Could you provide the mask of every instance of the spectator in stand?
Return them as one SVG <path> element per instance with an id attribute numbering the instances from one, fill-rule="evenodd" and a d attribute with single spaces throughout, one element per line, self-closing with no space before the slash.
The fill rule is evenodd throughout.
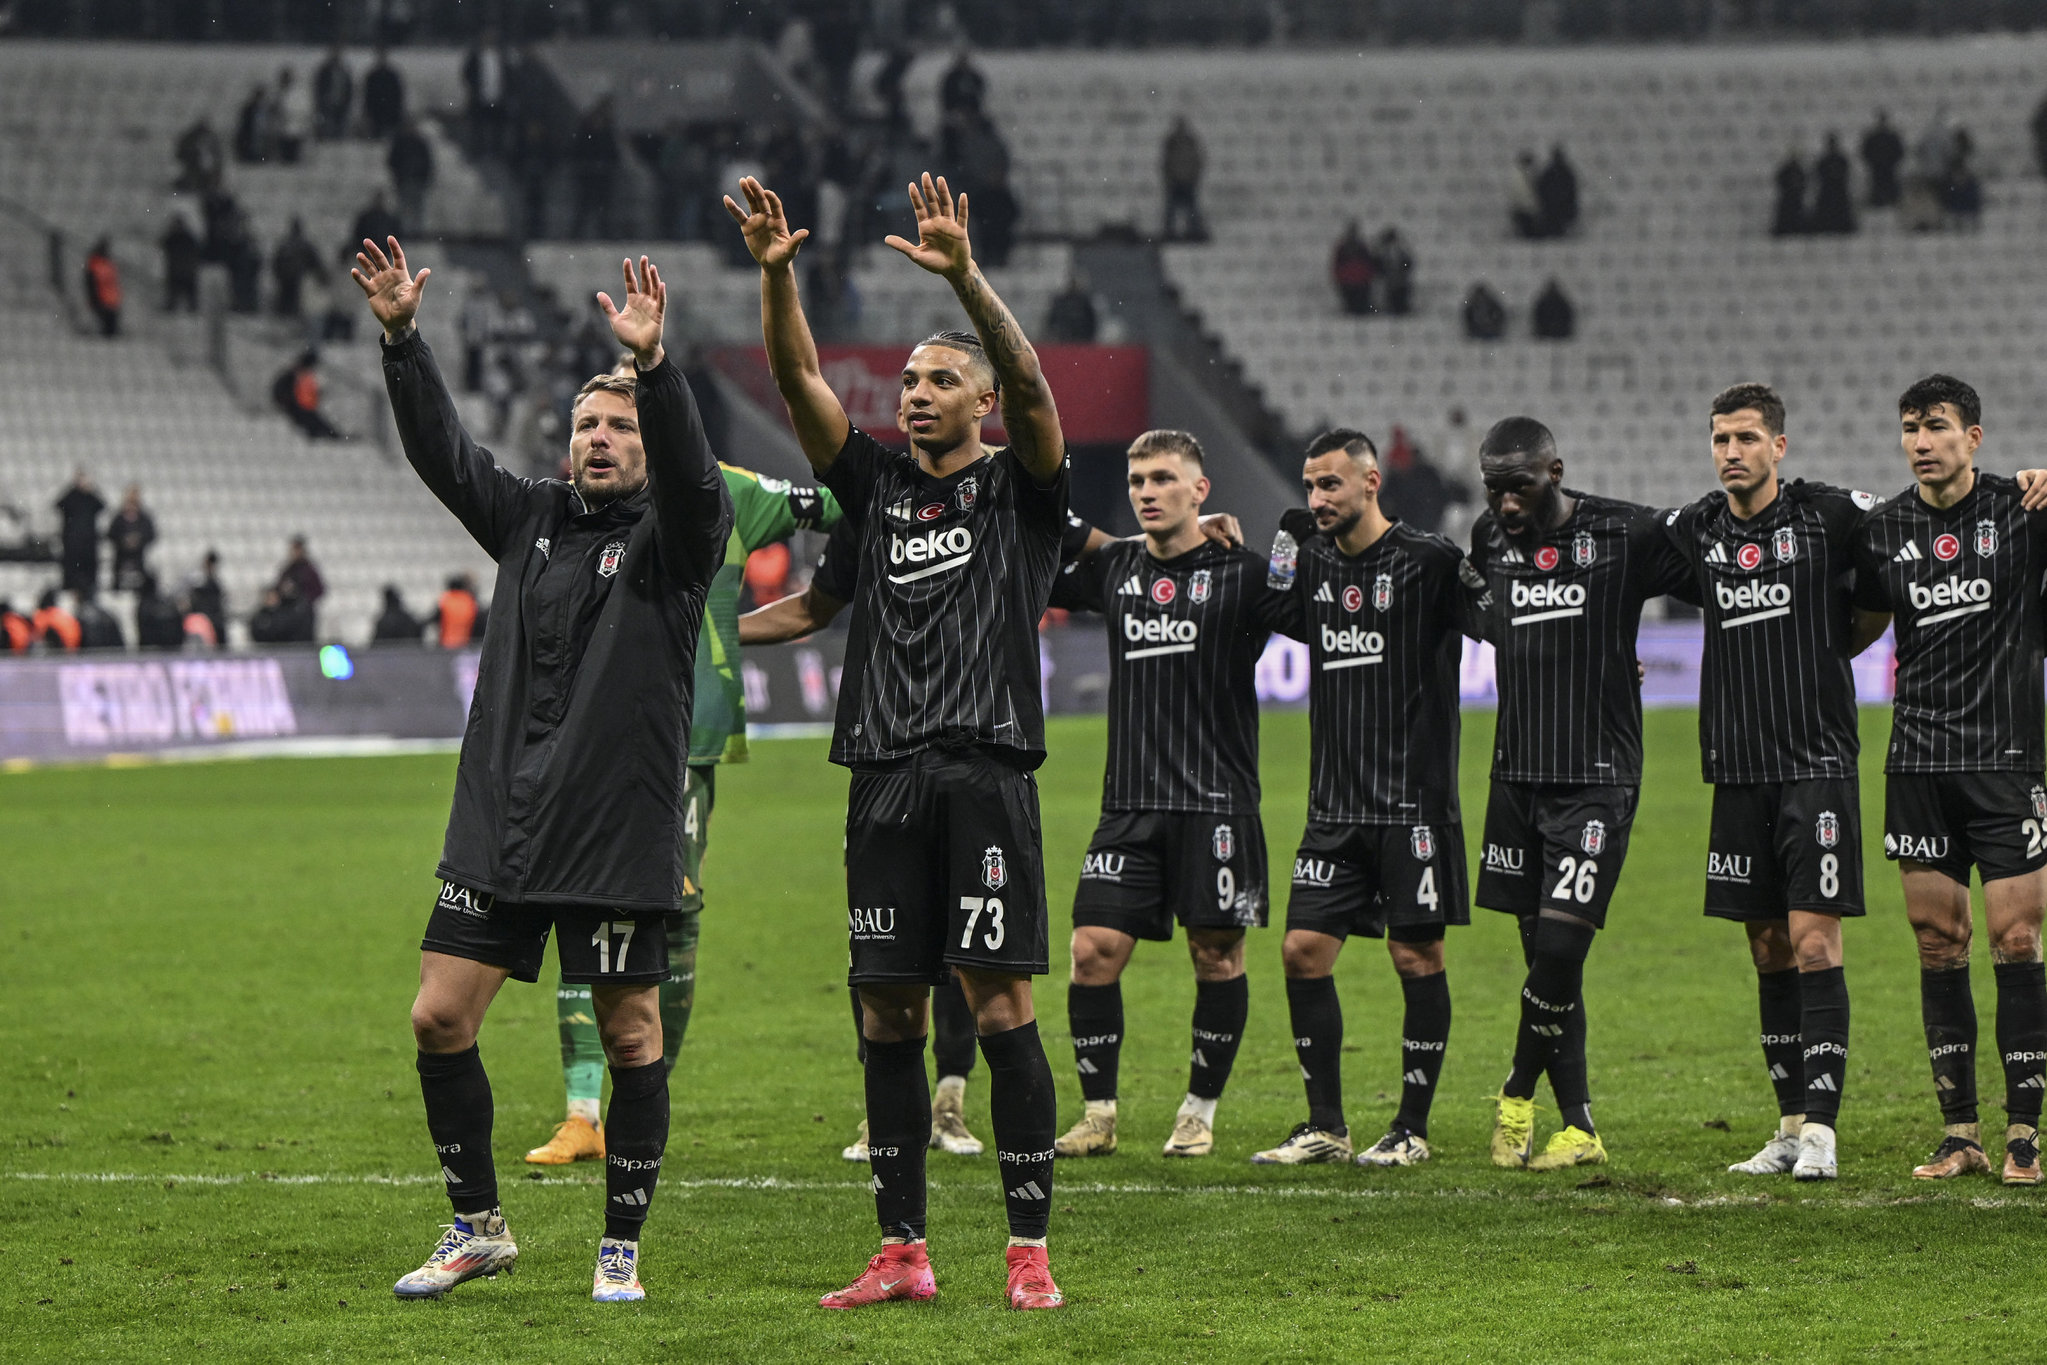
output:
<path id="1" fill-rule="evenodd" d="M 2047 176 L 2047 96 L 2044 96 L 2031 117 L 2030 124 L 2036 167 L 2043 176 Z"/>
<path id="2" fill-rule="evenodd" d="M 367 136 L 373 141 L 384 141 L 390 138 L 404 122 L 406 114 L 406 99 L 403 81 L 399 73 L 389 62 L 386 49 L 380 44 L 376 50 L 374 62 L 363 81 L 363 114 Z"/>
<path id="3" fill-rule="evenodd" d="M 1539 339 L 1556 340 L 1569 339 L 1575 335 L 1575 308 L 1557 279 L 1552 276 L 1534 301 L 1531 317 L 1532 334 Z"/>
<path id="4" fill-rule="evenodd" d="M 861 304 L 859 291 L 848 266 L 848 253 L 842 245 L 818 249 L 806 273 L 804 284 L 807 315 L 817 337 L 828 342 L 849 342 L 858 340 Z"/>
<path id="5" fill-rule="evenodd" d="M 82 629 L 79 620 L 61 605 L 57 588 L 46 589 L 39 599 L 36 611 L 31 619 L 32 642 L 46 649 L 72 651 L 80 649 L 82 641 Z"/>
<path id="6" fill-rule="evenodd" d="M 189 607 L 186 633 L 191 636 L 194 632 L 189 614 L 197 614 L 207 621 L 215 644 L 225 644 L 227 640 L 227 598 L 218 576 L 220 561 L 216 551 L 209 549 L 203 557 L 200 573 L 186 587 L 184 597 Z"/>
<path id="7" fill-rule="evenodd" d="M 1360 316 L 1375 313 L 1374 285 L 1379 265 L 1356 220 L 1352 220 L 1334 248 L 1332 259 L 1332 279 L 1344 312 L 1349 315 Z"/>
<path id="8" fill-rule="evenodd" d="M 149 576 L 145 561 L 147 552 L 157 537 L 153 519 L 143 507 L 139 486 L 131 483 L 124 492 L 122 503 L 107 525 L 106 537 L 112 550 L 112 586 L 116 591 L 130 592 L 139 590 L 145 578 Z"/>
<path id="9" fill-rule="evenodd" d="M 716 170 L 712 154 L 704 140 L 679 121 L 671 121 L 663 132 L 656 157 L 657 233 L 688 241 L 700 240 L 706 235 L 704 212 L 712 200 L 712 178 Z"/>
<path id="10" fill-rule="evenodd" d="M 1093 343 L 1099 335 L 1099 318 L 1095 301 L 1086 278 L 1076 270 L 1069 277 L 1065 285 L 1050 301 L 1044 335 L 1048 341 L 1083 344 Z"/>
<path id="11" fill-rule="evenodd" d="M 1815 165 L 1815 192 L 1808 230 L 1818 234 L 1841 235 L 1853 234 L 1855 226 L 1850 180 L 1851 170 L 1849 160 L 1842 148 L 1837 134 L 1830 132 L 1826 135 L 1823 151 Z"/>
<path id="12" fill-rule="evenodd" d="M 227 269 L 229 284 L 229 310 L 239 314 L 252 315 L 260 312 L 263 257 L 260 246 L 254 237 L 246 215 L 237 204 L 226 219 L 219 245 L 220 259 Z"/>
<path id="13" fill-rule="evenodd" d="M 1537 187 L 1538 169 L 1534 152 L 1525 149 L 1516 154 L 1514 167 L 1509 174 L 1507 187 L 1510 221 L 1517 236 L 1523 239 L 1534 240 L 1547 236 Z"/>
<path id="14" fill-rule="evenodd" d="M 267 589 L 259 607 L 248 622 L 250 641 L 261 644 L 310 643 L 316 636 L 315 619 L 311 607 L 287 586 Z"/>
<path id="15" fill-rule="evenodd" d="M 1775 173 L 1775 204 L 1772 217 L 1771 234 L 1778 237 L 1801 235 L 1809 231 L 1809 220 L 1806 202 L 1807 175 L 1798 149 L 1794 146 L 1789 150 Z"/>
<path id="16" fill-rule="evenodd" d="M 281 591 L 288 590 L 312 610 L 325 594 L 324 581 L 316 566 L 309 557 L 306 538 L 302 535 L 294 535 L 288 543 L 287 558 L 281 567 L 274 586 Z"/>
<path id="17" fill-rule="evenodd" d="M 272 252 L 271 269 L 275 285 L 274 307 L 277 315 L 290 318 L 301 317 L 303 285 L 308 278 L 322 275 L 322 261 L 317 249 L 306 236 L 300 218 L 293 217 L 287 235 Z"/>
<path id="18" fill-rule="evenodd" d="M 84 264 L 84 285 L 87 302 L 98 322 L 102 336 L 112 338 L 119 334 L 122 297 L 119 269 L 112 257 L 110 240 L 102 236 L 90 249 Z"/>
<path id="19" fill-rule="evenodd" d="M 1536 178 L 1535 189 L 1540 208 L 1544 237 L 1556 237 L 1570 234 L 1576 228 L 1580 211 L 1578 176 L 1559 143 L 1553 147 L 1551 158 Z"/>
<path id="20" fill-rule="evenodd" d="M 185 628 L 178 604 L 162 594 L 155 575 L 146 573 L 139 587 L 136 612 L 138 646 L 143 649 L 178 650 L 185 644 Z"/>
<path id="21" fill-rule="evenodd" d="M 202 249 L 201 240 L 193 230 L 188 215 L 181 209 L 173 211 L 171 223 L 159 241 L 162 250 L 165 285 L 164 310 L 174 313 L 181 307 L 190 312 L 198 312 L 198 280 Z"/>
<path id="22" fill-rule="evenodd" d="M 398 587 L 388 583 L 382 590 L 383 606 L 373 626 L 372 644 L 406 643 L 417 644 L 423 639 L 424 623 L 412 615 L 405 605 Z"/>
<path id="23" fill-rule="evenodd" d="M 66 591 L 79 592 L 97 587 L 100 533 L 98 527 L 98 516 L 107 507 L 83 466 L 76 469 L 73 482 L 54 504 L 61 519 L 61 554 L 62 586 Z"/>
<path id="24" fill-rule="evenodd" d="M 1957 129 L 1952 142 L 1949 161 L 1943 177 L 1942 206 L 1954 226 L 1972 230 L 1979 226 L 1983 200 L 1982 184 L 1972 165 L 1973 140 L 1965 128 Z"/>
<path id="25" fill-rule="evenodd" d="M 274 143 L 275 117 L 271 94 L 267 86 L 259 82 L 252 87 L 237 114 L 233 142 L 236 159 L 244 163 L 261 163 L 271 155 Z"/>
<path id="26" fill-rule="evenodd" d="M 432 148 L 415 120 L 407 119 L 393 136 L 389 150 L 387 162 L 399 203 L 399 217 L 403 230 L 415 238 L 423 236 L 427 219 L 427 197 L 435 178 L 435 166 Z"/>
<path id="27" fill-rule="evenodd" d="M 346 61 L 341 44 L 337 42 L 329 50 L 327 57 L 316 70 L 312 84 L 315 119 L 315 136 L 322 140 L 331 141 L 346 138 L 354 99 L 354 80 Z"/>
<path id="28" fill-rule="evenodd" d="M 1403 426 L 1395 424 L 1382 459 L 1382 485 L 1379 497 L 1381 511 L 1422 532 L 1440 534 L 1448 506 L 1457 499 L 1457 490 L 1413 442 Z"/>
<path id="29" fill-rule="evenodd" d="M 1385 311 L 1395 316 L 1406 316 L 1412 313 L 1414 258 L 1404 239 L 1395 227 L 1389 226 L 1380 235 L 1372 249 L 1380 274 Z"/>
<path id="30" fill-rule="evenodd" d="M 433 618 L 440 646 L 445 649 L 463 648 L 481 638 L 483 613 L 477 595 L 474 581 L 467 573 L 452 575 L 439 599 Z"/>
<path id="31" fill-rule="evenodd" d="M 1903 138 L 1890 123 L 1886 111 L 1878 110 L 1874 125 L 1864 133 L 1859 150 L 1869 182 L 1867 204 L 1872 208 L 1888 208 L 1896 205 L 1900 197 L 1899 168 L 1905 157 Z"/>
<path id="32" fill-rule="evenodd" d="M 972 62 L 970 51 L 962 45 L 941 81 L 939 91 L 941 116 L 962 113 L 977 115 L 983 110 L 986 87 L 985 77 Z"/>
<path id="33" fill-rule="evenodd" d="M 1501 339 L 1506 334 L 1507 310 L 1501 297 L 1484 282 L 1473 283 L 1462 304 L 1462 322 L 1468 340 L 1492 341 Z"/>
<path id="34" fill-rule="evenodd" d="M 175 146 L 175 155 L 181 171 L 173 187 L 179 191 L 207 193 L 219 188 L 223 170 L 224 152 L 218 133 L 211 128 L 210 121 L 203 116 L 181 134 Z"/>
<path id="35" fill-rule="evenodd" d="M 612 205 L 617 197 L 614 181 L 620 160 L 612 96 L 603 94 L 582 116 L 575 131 L 571 155 L 575 178 L 576 192 L 571 236 L 608 240 L 616 234 Z"/>
<path id="36" fill-rule="evenodd" d="M 197 648 L 217 649 L 223 646 L 225 639 L 224 632 L 220 632 L 211 618 L 187 605 L 181 620 L 184 644 Z"/>
<path id="37" fill-rule="evenodd" d="M 280 372 L 272 384 L 272 401 L 311 440 L 342 438 L 342 433 L 320 411 L 322 391 L 318 370 L 318 352 L 308 347 L 293 364 Z"/>
<path id="38" fill-rule="evenodd" d="M 473 151 L 483 155 L 496 155 L 502 147 L 507 83 L 507 65 L 504 51 L 495 25 L 484 25 L 476 42 L 464 57 L 462 75 L 467 97 L 466 121 L 470 145 Z"/>
<path id="39" fill-rule="evenodd" d="M 991 120 L 981 112 L 960 114 L 956 142 L 962 189 L 969 195 L 978 234 L 976 247 L 984 264 L 998 269 L 1006 264 L 1012 249 L 1019 209 L 1009 185 L 1011 158 L 1008 147 Z"/>
<path id="40" fill-rule="evenodd" d="M 766 605 L 789 595 L 788 582 L 793 560 L 786 542 L 775 542 L 756 549 L 747 557 L 743 571 L 744 584 L 755 607 Z"/>
<path id="41" fill-rule="evenodd" d="M 315 115 L 312 90 L 308 83 L 299 82 L 292 68 L 284 68 L 279 73 L 274 103 L 276 148 L 280 161 L 286 164 L 298 164 L 304 144 L 312 132 Z"/>
<path id="42" fill-rule="evenodd" d="M 75 616 L 80 630 L 79 649 L 126 649 L 126 640 L 120 626 L 112 614 L 97 602 L 95 593 L 83 592 L 76 595 Z"/>
<path id="43" fill-rule="evenodd" d="M 16 611 L 11 601 L 0 597 L 0 647 L 4 647 L 9 653 L 27 653 L 34 640 L 34 631 L 31 618 Z"/>
<path id="44" fill-rule="evenodd" d="M 1161 167 L 1165 193 L 1163 235 L 1166 241 L 1206 241 L 1208 235 L 1199 205 L 1199 193 L 1205 159 L 1202 143 L 1185 116 L 1180 114 L 1175 120 L 1162 145 Z"/>
<path id="45" fill-rule="evenodd" d="M 352 240 L 344 244 L 341 254 L 345 262 L 352 264 L 355 253 L 365 239 L 381 244 L 399 234 L 402 226 L 398 217 L 390 208 L 386 194 L 381 188 L 373 193 L 371 201 L 356 217 L 352 231 Z"/>

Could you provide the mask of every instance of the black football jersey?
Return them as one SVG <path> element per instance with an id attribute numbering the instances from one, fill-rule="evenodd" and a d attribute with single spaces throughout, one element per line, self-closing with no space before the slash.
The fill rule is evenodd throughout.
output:
<path id="1" fill-rule="evenodd" d="M 929 747 L 983 746 L 1009 752 L 1021 766 L 1035 768 L 1045 757 L 1038 627 L 1058 566 L 1062 531 L 1066 523 L 1067 469 L 1042 489 L 1012 451 L 1000 449 L 942 479 L 928 474 L 908 452 L 891 451 L 855 428 L 822 479 L 858 526 L 859 558 L 831 759 L 846 766 L 889 761 Z"/>
<path id="2" fill-rule="evenodd" d="M 1438 824 L 1458 821 L 1459 670 L 1466 585 L 1460 581 L 1463 559 L 1452 541 L 1397 523 L 1355 558 L 1322 534 L 1281 532 L 1292 553 L 1276 552 L 1267 568 L 1271 593 L 1285 608 L 1275 628 L 1308 644 L 1310 662 L 1311 769 L 1308 819 L 1312 822 L 1387 825 Z"/>
<path id="3" fill-rule="evenodd" d="M 1896 653 L 1894 717 L 1886 773 L 2040 772 L 2043 765 L 2043 568 L 2047 568 L 2047 515 L 2025 512 L 2015 480 L 1978 471 L 1972 491 L 1946 510 L 1933 508 L 1911 487 L 1868 513 L 1857 540 L 1856 604 L 1892 614 Z"/>
<path id="4" fill-rule="evenodd" d="M 1700 697 L 1700 738 L 1704 779 L 1710 783 L 1757 784 L 1855 776 L 1859 746 L 1858 713 L 1852 666 L 1854 545 L 1863 517 L 1877 502 L 1873 496 L 1800 480 L 1781 485 L 1778 497 L 1751 521 L 1736 517 L 1722 491 L 1670 512 L 1664 522 L 1668 539 L 1690 568 L 1693 581 L 1677 595 L 1702 607 L 1705 628 Z"/>
<path id="5" fill-rule="evenodd" d="M 1565 490 L 1577 501 L 1569 518 L 1525 550 L 1510 541 L 1488 511 L 1475 524 L 1470 562 L 1485 586 L 1472 588 L 1486 638 L 1494 644 L 1499 705 L 1492 773 L 1494 780 L 1556 785 L 1636 785 L 1641 779 L 1641 707 L 1635 647 L 1642 605 L 1648 598 L 1684 589 L 1688 572 L 1664 534 L 1663 513 L 1636 504 Z"/>
<path id="6" fill-rule="evenodd" d="M 1171 560 L 1155 559 L 1143 539 L 1113 541 L 1060 573 L 1053 604 L 1100 611 L 1107 617 L 1110 657 L 1108 753 L 1103 792 L 1103 809 L 1255 815 L 1259 810 L 1257 664 L 1269 637 L 1274 609 L 1264 586 L 1265 562 L 1253 553 L 1208 542 Z"/>

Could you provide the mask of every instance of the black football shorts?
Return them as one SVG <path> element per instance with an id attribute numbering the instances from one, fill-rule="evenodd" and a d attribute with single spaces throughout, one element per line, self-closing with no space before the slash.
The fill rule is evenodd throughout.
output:
<path id="1" fill-rule="evenodd" d="M 2047 788 L 2038 774 L 2015 772 L 1977 772 L 1949 774 L 1898 774 L 1887 777 L 1884 844 L 1886 857 L 1895 861 L 1909 860 L 1925 864 L 1966 886 L 1973 866 L 1984 882 L 2024 875 L 2047 865 Z"/>
<path id="2" fill-rule="evenodd" d="M 1771 784 L 1715 784 L 1706 871 L 1705 914 L 1744 922 L 1783 919 L 1789 909 L 1848 917 L 1864 915 L 1858 780 L 1852 777 L 1815 779 Z"/>
<path id="3" fill-rule="evenodd" d="M 1551 908 L 1587 921 L 1601 929 L 1625 859 L 1638 796 L 1636 787 L 1535 785 L 1494 780 L 1491 786 L 1484 828 L 1485 845 L 1476 898 L 1479 906 L 1523 917 Z"/>
<path id="4" fill-rule="evenodd" d="M 1048 972 L 1048 930 L 1037 791 L 1032 775 L 981 751 L 925 750 L 888 765 L 857 768 L 849 784 L 846 859 L 852 985 L 941 984 L 950 964 L 1022 976 Z"/>
<path id="5" fill-rule="evenodd" d="M 537 982 L 550 929 L 556 938 L 561 980 L 573 984 L 608 985 L 657 984 L 670 975 L 665 914 L 503 902 L 489 894 L 444 879 L 420 947 L 427 951 L 478 961 L 508 970 L 515 980 Z"/>
<path id="6" fill-rule="evenodd" d="M 1268 919 L 1267 860 L 1262 824 L 1258 816 L 1104 810 L 1086 854 L 1074 901 L 1073 924 L 1111 928 L 1141 939 L 1170 940 L 1176 922 L 1190 929 L 1264 927 Z"/>
<path id="7" fill-rule="evenodd" d="M 1345 938 L 1353 934 L 1376 938 L 1388 935 L 1399 941 L 1429 941 L 1443 937 L 1444 926 L 1470 924 L 1468 879 L 1461 823 L 1389 826 L 1309 822 L 1294 861 L 1286 927 Z"/>

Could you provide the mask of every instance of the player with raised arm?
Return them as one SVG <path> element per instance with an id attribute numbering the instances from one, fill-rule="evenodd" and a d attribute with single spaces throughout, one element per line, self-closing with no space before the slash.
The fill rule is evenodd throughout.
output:
<path id="1" fill-rule="evenodd" d="M 661 345 L 667 288 L 648 259 L 626 263 L 623 306 L 597 295 L 618 340 L 635 356 L 635 376 L 599 375 L 584 386 L 571 412 L 571 482 L 518 479 L 469 439 L 432 355 L 414 324 L 428 271 L 412 277 L 395 238 L 388 251 L 365 240 L 353 274 L 384 332 L 383 367 L 402 444 L 416 472 L 498 564 L 496 618 L 483 646 L 439 873 L 441 891 L 426 928 L 412 1022 L 427 1120 L 455 1220 L 427 1262 L 393 1286 L 399 1297 L 437 1297 L 468 1279 L 509 1269 L 519 1254 L 500 1209 L 491 1146 L 493 1101 L 476 1040 L 488 1007 L 507 978 L 536 982 L 551 930 L 566 981 L 592 984 L 594 1011 L 611 1072 L 604 1210 L 592 1295 L 599 1302 L 642 1300 L 637 1245 L 663 1160 L 670 1113 L 656 986 L 669 975 L 661 921 L 679 909 L 686 891 L 678 862 L 696 650 L 707 593 L 732 524 L 731 502 L 686 382 Z"/>
<path id="2" fill-rule="evenodd" d="M 1407 1166 L 1429 1159 L 1428 1121 L 1450 1034 L 1451 1004 L 1444 959 L 1445 926 L 1469 924 L 1467 877 L 1458 793 L 1459 669 L 1467 611 L 1463 558 L 1453 543 L 1387 517 L 1377 501 L 1381 478 L 1376 449 L 1364 432 L 1338 427 L 1311 440 L 1302 471 L 1309 509 L 1287 514 L 1268 565 L 1269 595 L 1284 607 L 1278 629 L 1309 644 L 1311 761 L 1308 822 L 1294 863 L 1283 956 L 1290 1016 L 1310 1112 L 1282 1143 L 1251 1158 L 1262 1165 L 1342 1162 L 1353 1153 L 1342 1100 L 1343 1017 L 1333 972 L 1348 935 L 1384 936 L 1403 992 L 1400 1107 L 1384 1136 L 1355 1157 L 1360 1166 Z"/>
<path id="3" fill-rule="evenodd" d="M 1085 1113 L 1054 1145 L 1060 1157 L 1107 1155 L 1116 1150 L 1118 1067 L 1124 1024 L 1120 979 L 1140 938 L 1170 942 L 1176 922 L 1184 926 L 1196 985 L 1188 1088 L 1163 1151 L 1167 1157 L 1202 1157 L 1213 1151 L 1215 1111 L 1239 1049 L 1250 1005 L 1244 965 L 1245 931 L 1268 917 L 1265 839 L 1259 812 L 1257 667 L 1275 612 L 1262 583 L 1259 557 L 1205 536 L 1198 516 L 1209 490 L 1200 443 L 1185 431 L 1157 430 L 1141 434 L 1128 450 L 1127 488 L 1142 536 L 1103 543 L 1061 573 L 1053 603 L 1101 612 L 1109 622 L 1108 744 L 1100 820 L 1084 858 L 1074 902 L 1068 1013 Z"/>
<path id="4" fill-rule="evenodd" d="M 948 280 L 976 332 L 941 332 L 913 349 L 903 368 L 897 420 L 911 451 L 897 454 L 854 427 L 823 376 L 797 291 L 793 263 L 808 229 L 791 232 L 779 199 L 750 177 L 741 183 L 748 207 L 725 201 L 761 269 L 763 330 L 770 366 L 805 455 L 863 532 L 855 609 L 839 696 L 832 760 L 852 769 L 846 842 L 852 984 L 862 989 L 869 1152 L 883 1247 L 854 1282 L 820 1301 L 828 1309 L 931 1297 L 936 1291 L 925 1243 L 925 1158 L 932 1116 L 923 1061 L 930 985 L 957 971 L 989 1069 L 995 1146 L 1010 1228 L 1008 1302 L 1017 1309 L 1059 1307 L 1046 1252 L 1056 1111 L 1052 1078 L 1035 1022 L 1030 977 L 1048 971 L 1048 929 L 1034 770 L 1045 758 L 1037 627 L 1057 570 L 1069 477 L 1057 410 L 1034 351 L 971 257 L 967 200 L 928 174 L 909 189 L 919 240 L 885 239 L 914 263 Z M 992 454 L 981 445 L 981 423 L 999 404 L 1010 445 Z"/>
<path id="5" fill-rule="evenodd" d="M 1881 634 L 1888 618 L 1852 608 L 1854 544 L 1872 495 L 1778 477 L 1787 444 L 1783 399 L 1765 385 L 1745 382 L 1722 391 L 1711 403 L 1711 451 L 1721 489 L 1666 516 L 1666 535 L 1694 578 L 1678 595 L 1701 604 L 1706 621 L 1699 718 L 1703 776 L 1713 787 L 1704 912 L 1743 923 L 1757 975 L 1763 1055 L 1780 1110 L 1779 1129 L 1754 1156 L 1728 1168 L 1742 1174 L 1792 1174 L 1799 1180 L 1834 1179 L 1838 1166 L 1836 1128 L 1847 1072 L 1849 1000 L 1843 963 L 1842 918 L 1863 915 L 1858 711 L 1851 659 Z"/>
<path id="6" fill-rule="evenodd" d="M 688 1028 L 697 986 L 697 952 L 704 899 L 702 871 L 714 808 L 718 765 L 747 761 L 745 692 L 739 672 L 738 601 L 744 566 L 752 551 L 787 539 L 798 530 L 828 530 L 841 520 L 836 501 L 827 490 L 789 483 L 721 462 L 720 469 L 734 508 L 733 527 L 709 592 L 696 659 L 690 755 L 683 788 L 682 849 L 684 892 L 681 908 L 664 924 L 671 974 L 659 987 L 664 1062 L 672 1073 Z M 588 984 L 562 981 L 556 989 L 556 1008 L 567 1112 L 547 1142 L 525 1154 L 528 1164 L 561 1165 L 605 1155 L 599 1112 L 605 1064 Z M 629 356 L 615 372 L 630 372 Z"/>
<path id="7" fill-rule="evenodd" d="M 1900 398 L 1901 441 L 1916 482 L 1868 515 L 1857 548 L 1856 605 L 1893 616 L 1896 646 L 1894 718 L 1886 765 L 1885 854 L 1899 865 L 1907 913 L 1919 946 L 1923 1022 L 1945 1134 L 1929 1160 L 1912 1171 L 1920 1179 L 1945 1179 L 1991 1168 L 1980 1137 L 1975 1068 L 1977 1021 L 1970 980 L 1972 866 L 1980 875 L 1998 998 L 1996 1033 L 2006 1081 L 2007 1128 L 2002 1179 L 2013 1186 L 2041 1183 L 2038 1124 L 2047 1076 L 2047 976 L 2042 976 L 2041 927 L 2047 893 L 2047 785 L 2043 785 L 2043 573 L 2047 573 L 2047 516 L 2025 509 L 2017 482 L 1974 467 L 1983 434 L 1980 400 L 1973 387 L 1938 373 L 1913 384 Z"/>
<path id="8" fill-rule="evenodd" d="M 1688 578 L 1652 508 L 1565 489 L 1564 467 L 1549 429 L 1531 417 L 1511 417 L 1494 424 L 1480 445 L 1480 461 L 1488 507 L 1474 526 L 1470 561 L 1485 584 L 1477 602 L 1496 653 L 1499 706 L 1477 904 L 1518 916 L 1527 966 L 1513 1066 L 1500 1092 L 1491 1149 L 1495 1165 L 1548 1170 L 1605 1162 L 1607 1150 L 1591 1119 L 1582 988 L 1584 964 L 1607 912 L 1627 851 L 1642 773 L 1641 707 L 1635 645 L 1644 600 L 1683 587 Z M 1546 1072 L 1564 1123 L 1538 1155 L 1533 1152 L 1535 1089 Z"/>

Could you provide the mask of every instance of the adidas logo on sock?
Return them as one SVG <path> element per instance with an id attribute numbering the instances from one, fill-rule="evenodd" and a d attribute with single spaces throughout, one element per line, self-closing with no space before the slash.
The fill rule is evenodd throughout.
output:
<path id="1" fill-rule="evenodd" d="M 1821 1074 L 1810 1081 L 1807 1088 L 1811 1090 L 1818 1090 L 1830 1092 L 1838 1092 L 1838 1087 L 1831 1076 L 1826 1074 Z"/>
<path id="2" fill-rule="evenodd" d="M 617 1202 L 631 1206 L 644 1207 L 651 1201 L 643 1188 L 629 1191 L 612 1197 L 610 1202 Z"/>
<path id="3" fill-rule="evenodd" d="M 1329 583 L 1325 581 L 1319 587 L 1313 598 L 1315 602 L 1329 603 L 1334 601 L 1334 596 Z"/>
<path id="4" fill-rule="evenodd" d="M 1099 1074 L 1099 1068 L 1089 1059 L 1083 1058 L 1078 1061 L 1076 1070 L 1081 1074 L 1086 1075 Z"/>
<path id="5" fill-rule="evenodd" d="M 1771 1066 L 1768 1074 L 1772 1080 L 1788 1079 L 1788 1070 L 1779 1062 Z"/>
<path id="6" fill-rule="evenodd" d="M 1133 575 L 1124 582 L 1117 590 L 1117 595 L 1140 596 L 1144 595 L 1144 590 L 1137 576 Z"/>
<path id="7" fill-rule="evenodd" d="M 1026 1182 L 1021 1186 L 1008 1192 L 1011 1197 L 1027 1200 L 1043 1200 L 1049 1198 L 1034 1179 Z"/>
<path id="8" fill-rule="evenodd" d="M 1403 1083 L 1417 1085 L 1426 1086 L 1430 1083 L 1426 1073 L 1419 1069 L 1415 1069 L 1404 1074 L 1402 1078 Z"/>
<path id="9" fill-rule="evenodd" d="M 452 1185 L 461 1183 L 461 1177 L 450 1168 L 444 1165 L 441 1169 L 446 1183 Z"/>
<path id="10" fill-rule="evenodd" d="M 2047 1089 L 2047 1078 L 2039 1074 L 2035 1074 L 2018 1083 L 2015 1088 L 2026 1089 Z"/>
<path id="11" fill-rule="evenodd" d="M 1197 1048 L 1192 1052 L 1191 1065 L 1207 1068 L 1209 1065 L 1201 1049 Z"/>
<path id="12" fill-rule="evenodd" d="M 1561 1025 L 1534 1025 L 1531 1030 L 1541 1036 L 1554 1038 L 1561 1036 L 1564 1030 Z"/>
<path id="13" fill-rule="evenodd" d="M 1892 558 L 1892 562 L 1904 563 L 1922 560 L 1924 556 L 1918 548 L 1916 544 L 1908 541 Z"/>

